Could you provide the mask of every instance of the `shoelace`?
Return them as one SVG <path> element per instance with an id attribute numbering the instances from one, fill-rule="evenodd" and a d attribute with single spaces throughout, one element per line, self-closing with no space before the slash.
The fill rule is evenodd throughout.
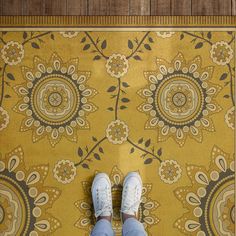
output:
<path id="1" fill-rule="evenodd" d="M 108 188 L 99 188 L 97 191 L 98 196 L 96 197 L 98 198 L 97 201 L 98 201 L 97 204 L 97 208 L 95 212 L 95 216 L 96 218 L 102 214 L 103 212 L 107 212 L 107 211 L 112 213 L 112 209 L 110 204 L 111 200 L 111 195 Z M 105 198 L 108 201 L 104 201 Z"/>
<path id="2" fill-rule="evenodd" d="M 137 211 L 137 209 L 139 206 L 141 202 L 141 199 L 135 200 L 134 202 L 134 198 L 137 198 L 136 195 L 137 188 L 131 188 L 127 186 L 127 189 L 124 191 L 128 192 L 126 194 L 127 201 L 124 202 L 124 207 L 123 211 L 126 210 L 130 211 L 131 210 L 135 212 Z M 132 202 L 134 203 L 130 205 L 130 202 Z"/>

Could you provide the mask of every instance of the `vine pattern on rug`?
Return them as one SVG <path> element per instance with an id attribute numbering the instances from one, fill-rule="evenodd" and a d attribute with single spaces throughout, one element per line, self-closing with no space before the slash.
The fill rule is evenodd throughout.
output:
<path id="1" fill-rule="evenodd" d="M 115 100 L 114 105 L 107 108 L 107 110 L 114 113 L 114 120 L 109 123 L 105 131 L 105 136 L 101 138 L 92 137 L 92 141 L 94 141 L 94 145 L 90 148 L 87 146 L 83 148 L 79 146 L 77 154 L 81 158 L 79 162 L 74 163 L 68 160 L 62 160 L 57 162 L 53 170 L 55 178 L 60 182 L 65 184 L 73 181 L 76 175 L 76 169 L 80 166 L 89 170 L 89 166 L 93 159 L 97 160 L 101 160 L 101 156 L 105 153 L 102 144 L 105 141 L 119 145 L 127 141 L 131 145 L 130 154 L 137 150 L 142 152 L 141 156 L 145 165 L 153 163 L 156 159 L 160 164 L 158 172 L 161 180 L 165 183 L 172 184 L 176 182 L 181 176 L 181 168 L 176 160 L 161 160 L 162 152 L 162 148 L 157 148 L 153 145 L 150 144 L 155 143 L 150 139 L 145 140 L 141 138 L 135 143 L 129 136 L 129 128 L 125 121 L 119 119 L 119 111 L 127 109 L 127 104 L 131 101 L 127 96 L 127 90 L 130 86 L 127 81 L 122 81 L 122 78 L 128 73 L 129 65 L 129 59 L 142 60 L 139 54 L 144 52 L 141 47 L 148 51 L 152 50 L 150 44 L 154 43 L 154 39 L 150 36 L 150 32 L 146 32 L 143 37 L 139 40 L 136 37 L 133 41 L 129 39 L 127 43 L 128 47 L 131 51 L 130 55 L 113 54 L 110 56 L 106 55 L 104 51 L 107 46 L 107 40 L 93 39 L 89 32 L 85 32 L 86 36 L 81 39 L 81 43 L 84 45 L 82 50 L 86 51 L 94 47 L 91 53 L 96 53 L 93 59 L 94 60 L 106 59 L 105 67 L 108 74 L 113 78 L 117 85 L 112 85 L 107 88 L 107 93 L 109 93 L 111 100 Z"/>

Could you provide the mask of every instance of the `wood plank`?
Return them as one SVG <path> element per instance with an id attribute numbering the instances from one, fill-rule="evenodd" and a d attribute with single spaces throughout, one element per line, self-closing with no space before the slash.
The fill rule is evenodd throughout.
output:
<path id="1" fill-rule="evenodd" d="M 2 14 L 5 15 L 22 15 L 23 13 L 22 1 L 24 0 L 3 0 L 2 5 Z"/>
<path id="2" fill-rule="evenodd" d="M 67 7 L 66 0 L 45 0 L 45 12 L 44 10 L 45 15 L 66 15 L 67 11 Z"/>
<path id="3" fill-rule="evenodd" d="M 90 15 L 109 15 L 110 1 L 108 0 L 88 0 L 88 10 L 87 14 Z"/>
<path id="4" fill-rule="evenodd" d="M 232 6 L 232 15 L 236 15 L 236 0 L 232 0 L 232 4 L 231 2 Z"/>
<path id="5" fill-rule="evenodd" d="M 171 3 L 171 14 L 174 15 L 191 15 L 191 1 L 189 0 L 172 0 Z"/>
<path id="6" fill-rule="evenodd" d="M 151 0 L 151 15 L 170 15 L 171 13 L 171 0 Z"/>
<path id="7" fill-rule="evenodd" d="M 129 15 L 129 1 L 125 0 L 118 0 L 120 1 L 114 0 L 89 0 L 88 3 L 88 14 L 91 15 Z"/>
<path id="8" fill-rule="evenodd" d="M 231 0 L 223 0 L 225 1 L 219 0 L 192 0 L 192 15 L 231 15 Z"/>
<path id="9" fill-rule="evenodd" d="M 43 15 L 44 13 L 44 1 L 42 0 L 24 0 L 23 3 L 23 15 Z"/>
<path id="10" fill-rule="evenodd" d="M 129 5 L 129 15 L 150 15 L 150 1 L 148 0 L 130 0 Z"/>
<path id="11" fill-rule="evenodd" d="M 236 15 L 236 0 L 164 0 L 90 0 L 6 0 L 0 0 L 0 15 L 45 15 L 97 15 L 150 15 L 190 15 L 192 10 L 192 15 Z"/>
<path id="12" fill-rule="evenodd" d="M 109 15 L 129 15 L 129 1 L 127 0 L 110 0 L 110 8 Z"/>
<path id="13" fill-rule="evenodd" d="M 67 0 L 67 15 L 87 15 L 88 5 L 88 0 Z"/>
<path id="14" fill-rule="evenodd" d="M 0 15 L 3 15 L 3 8 L 2 10 L 3 2 L 5 0 L 0 0 Z"/>

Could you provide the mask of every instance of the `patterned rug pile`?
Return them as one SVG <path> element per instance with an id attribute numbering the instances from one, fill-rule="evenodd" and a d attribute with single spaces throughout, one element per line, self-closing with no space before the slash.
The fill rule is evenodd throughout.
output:
<path id="1" fill-rule="evenodd" d="M 1 17 L 0 22 L 0 76 L 1 80 L 0 103 L 0 235 L 55 235 L 59 236 L 74 235 L 89 235 L 95 221 L 90 191 L 91 183 L 96 172 L 107 172 L 112 182 L 112 193 L 114 209 L 113 226 L 117 235 L 121 235 L 120 208 L 123 178 L 130 171 L 139 171 L 143 181 L 143 194 L 138 216 L 149 235 L 175 236 L 188 235 L 205 236 L 222 235 L 233 236 L 235 224 L 234 217 L 235 208 L 234 193 L 234 158 L 235 100 L 234 94 L 235 72 L 235 17 L 202 17 L 197 18 L 177 17 L 116 17 L 73 17 L 27 17 Z"/>

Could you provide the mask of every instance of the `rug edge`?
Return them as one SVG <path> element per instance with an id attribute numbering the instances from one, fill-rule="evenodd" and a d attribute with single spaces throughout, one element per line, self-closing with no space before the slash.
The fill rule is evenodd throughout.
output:
<path id="1" fill-rule="evenodd" d="M 4 27 L 35 26 L 39 27 L 42 26 L 70 26 L 74 27 L 85 26 L 87 27 L 96 26 L 157 26 L 155 27 L 162 26 L 197 26 L 229 26 L 236 27 L 236 16 L 0 16 L 0 27 Z"/>

